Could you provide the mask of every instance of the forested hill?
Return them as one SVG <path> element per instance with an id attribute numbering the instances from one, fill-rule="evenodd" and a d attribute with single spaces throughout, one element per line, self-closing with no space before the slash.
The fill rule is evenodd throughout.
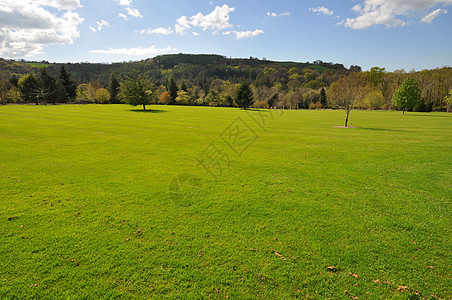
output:
<path id="1" fill-rule="evenodd" d="M 263 60 L 251 57 L 247 59 L 228 58 L 220 55 L 206 55 L 177 54 L 173 55 L 163 55 L 141 61 L 106 64 L 98 63 L 65 63 L 67 69 L 78 83 L 83 83 L 96 81 L 106 86 L 110 76 L 113 72 L 119 78 L 138 73 L 148 77 L 156 84 L 165 84 L 172 73 L 177 80 L 184 80 L 200 86 L 208 84 L 215 79 L 229 80 L 232 84 L 246 80 L 252 82 L 257 86 L 272 86 L 276 81 L 286 85 L 291 79 L 307 83 L 322 75 L 330 77 L 334 75 L 347 74 L 350 70 L 345 68 L 342 64 L 328 63 L 317 61 L 312 63 L 282 62 Z M 15 74 L 19 77 L 28 73 L 38 75 L 41 68 L 45 67 L 50 75 L 56 76 L 62 64 L 56 63 L 19 61 L 0 59 L 0 77 L 8 78 Z M 360 67 L 352 65 L 351 70 L 359 71 Z"/>

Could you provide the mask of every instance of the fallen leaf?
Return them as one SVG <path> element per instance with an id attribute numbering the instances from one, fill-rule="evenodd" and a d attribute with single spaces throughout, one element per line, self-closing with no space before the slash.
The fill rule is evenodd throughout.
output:
<path id="1" fill-rule="evenodd" d="M 200 257 L 202 257 L 202 252 L 200 250 L 198 253 L 199 258 Z"/>
<path id="2" fill-rule="evenodd" d="M 338 270 L 335 266 L 327 266 L 328 271 L 335 272 L 339 271 Z"/>
<path id="3" fill-rule="evenodd" d="M 280 253 L 276 252 L 275 251 L 275 255 L 279 257 L 283 257 Z"/>
<path id="4" fill-rule="evenodd" d="M 410 242 L 416 245 L 417 243 L 414 241 L 412 241 Z"/>
<path id="5" fill-rule="evenodd" d="M 258 249 L 251 248 L 248 250 L 256 252 L 257 250 Z"/>
<path id="6" fill-rule="evenodd" d="M 402 292 L 409 289 L 409 287 L 407 286 L 398 286 L 397 290 L 399 291 L 403 291 Z"/>
<path id="7" fill-rule="evenodd" d="M 390 285 L 392 283 L 389 281 L 384 281 L 384 283 Z"/>
<path id="8" fill-rule="evenodd" d="M 381 281 L 378 279 L 372 281 L 375 283 L 380 284 L 381 284 Z"/>

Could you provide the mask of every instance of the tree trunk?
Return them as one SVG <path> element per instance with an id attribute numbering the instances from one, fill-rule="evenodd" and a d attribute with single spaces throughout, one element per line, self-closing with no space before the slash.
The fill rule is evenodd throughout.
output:
<path id="1" fill-rule="evenodd" d="M 349 127 L 346 125 L 348 125 L 349 111 L 347 111 L 346 114 L 345 123 L 345 127 Z"/>
<path id="2" fill-rule="evenodd" d="M 404 116 L 405 109 L 403 109 L 403 114 Z"/>
<path id="3" fill-rule="evenodd" d="M 143 109 L 146 110 L 144 103 L 143 105 Z"/>

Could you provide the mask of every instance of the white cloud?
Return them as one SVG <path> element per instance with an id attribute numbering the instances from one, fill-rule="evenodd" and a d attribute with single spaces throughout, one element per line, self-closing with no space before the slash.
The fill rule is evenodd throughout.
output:
<path id="1" fill-rule="evenodd" d="M 111 48 L 107 50 L 93 50 L 89 51 L 92 53 L 99 54 L 114 54 L 118 55 L 139 56 L 150 56 L 168 53 L 173 53 L 179 51 L 175 48 L 173 48 L 169 46 L 167 48 L 159 49 L 158 47 L 157 49 L 155 45 L 147 48 L 140 47 L 132 48 Z"/>
<path id="2" fill-rule="evenodd" d="M 261 34 L 265 34 L 263 30 L 256 29 L 258 30 L 250 31 L 227 31 L 222 34 L 226 35 L 235 34 L 237 39 L 238 40 L 246 38 L 251 38 L 257 36 Z"/>
<path id="3" fill-rule="evenodd" d="M 131 16 L 141 18 L 143 18 L 143 16 L 138 9 L 134 8 L 132 8 L 133 2 L 133 0 L 114 0 L 117 2 L 122 6 L 125 7 L 126 12 Z M 123 14 L 121 13 L 118 15 L 126 20 L 127 20 L 127 17 Z"/>
<path id="4" fill-rule="evenodd" d="M 289 16 L 291 15 L 291 12 L 287 11 L 288 12 L 278 13 L 280 14 L 273 12 L 268 12 L 265 14 L 269 17 L 274 17 Z"/>
<path id="5" fill-rule="evenodd" d="M 45 6 L 57 8 L 59 10 L 71 10 L 73 9 L 82 7 L 81 3 L 80 5 L 80 0 L 37 0 L 36 3 L 42 6 Z"/>
<path id="6" fill-rule="evenodd" d="M 174 32 L 171 27 L 166 28 L 160 27 L 159 28 L 153 29 L 149 28 L 138 31 L 142 34 L 161 34 L 166 35 L 173 34 Z"/>
<path id="7" fill-rule="evenodd" d="M 232 8 L 225 4 L 222 7 L 218 6 L 208 15 L 204 15 L 200 12 L 197 14 L 188 18 L 187 16 L 183 16 L 177 19 L 177 23 L 175 27 L 177 33 L 183 33 L 192 26 L 196 27 L 200 27 L 204 30 L 209 29 L 215 31 L 220 31 L 229 28 L 233 27 L 233 25 L 229 23 L 229 14 L 235 10 L 235 8 Z"/>
<path id="8" fill-rule="evenodd" d="M 348 18 L 345 23 L 345 26 L 354 29 L 366 29 L 373 26 L 384 25 L 387 27 L 401 26 L 405 26 L 409 24 L 409 21 L 403 19 L 411 18 L 418 12 L 424 12 L 433 7 L 439 5 L 447 6 L 452 4 L 452 0 L 371 0 L 366 0 L 361 4 L 356 5 L 351 9 L 359 15 L 355 18 Z M 423 22 L 433 21 L 434 18 L 438 17 L 440 13 L 444 13 L 444 9 L 435 13 L 435 11 L 423 18 L 427 18 Z"/>
<path id="9" fill-rule="evenodd" d="M 315 8 L 309 8 L 310 11 L 319 14 L 326 14 L 324 15 L 332 16 L 334 14 L 333 10 L 331 10 L 323 6 Z"/>
<path id="10" fill-rule="evenodd" d="M 423 22 L 427 24 L 432 24 L 433 20 L 440 16 L 442 14 L 446 14 L 449 12 L 446 10 L 442 9 L 438 9 L 436 10 L 422 18 L 421 22 Z"/>
<path id="11" fill-rule="evenodd" d="M 190 22 L 186 16 L 183 16 L 178 19 L 177 20 L 177 24 L 175 25 L 175 29 L 177 33 L 181 34 L 185 32 L 184 31 L 190 28 Z"/>
<path id="12" fill-rule="evenodd" d="M 99 21 L 95 22 L 97 23 L 97 29 L 98 31 L 102 31 L 102 30 L 104 27 L 109 25 L 109 22 L 104 20 Z"/>
<path id="13" fill-rule="evenodd" d="M 142 14 L 136 9 L 134 8 L 126 7 L 126 10 L 129 15 L 135 17 L 143 18 Z"/>
<path id="14" fill-rule="evenodd" d="M 192 32 L 193 35 L 195 36 L 199 36 L 200 34 L 196 32 Z"/>
<path id="15" fill-rule="evenodd" d="M 5 57 L 30 57 L 35 55 L 42 54 L 45 46 L 55 44 L 72 44 L 74 40 L 80 37 L 78 26 L 85 20 L 72 10 L 80 5 L 79 1 L 70 0 L 52 1 L 47 2 L 46 6 L 54 7 L 59 9 L 59 13 L 53 13 L 40 4 L 44 1 L 27 1 L 3 0 L 0 4 L 0 56 Z"/>

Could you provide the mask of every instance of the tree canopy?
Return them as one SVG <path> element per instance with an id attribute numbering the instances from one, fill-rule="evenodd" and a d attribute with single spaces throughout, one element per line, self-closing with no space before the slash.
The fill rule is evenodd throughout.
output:
<path id="1" fill-rule="evenodd" d="M 120 91 L 120 98 L 123 102 L 132 106 L 137 106 L 142 105 L 144 110 L 146 110 L 146 105 L 150 105 L 156 98 L 155 94 L 154 85 L 142 76 L 137 76 L 136 80 L 128 76 L 121 84 Z"/>
<path id="2" fill-rule="evenodd" d="M 238 88 L 235 100 L 236 104 L 244 109 L 246 109 L 252 105 L 254 101 L 253 94 L 253 93 L 248 83 L 244 81 Z"/>
<path id="3" fill-rule="evenodd" d="M 393 98 L 394 105 L 398 107 L 402 108 L 404 115 L 405 110 L 411 110 L 416 104 L 419 100 L 421 96 L 421 92 L 419 88 L 418 84 L 415 78 L 409 77 L 404 81 L 400 87 L 396 89 Z"/>

